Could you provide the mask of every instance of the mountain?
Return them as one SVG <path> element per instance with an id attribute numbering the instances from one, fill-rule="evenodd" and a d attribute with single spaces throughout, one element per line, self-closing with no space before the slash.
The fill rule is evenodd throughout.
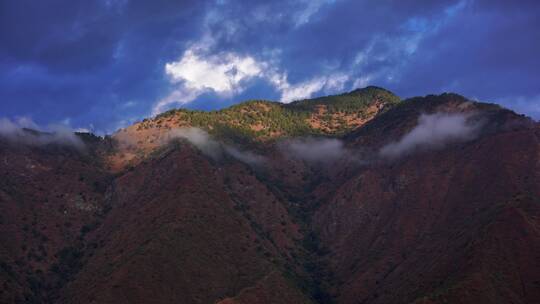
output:
<path id="1" fill-rule="evenodd" d="M 219 139 L 242 145 L 256 146 L 261 147 L 261 143 L 270 142 L 286 137 L 317 136 L 325 135 L 330 136 L 337 136 L 342 135 L 363 125 L 377 115 L 399 103 L 399 97 L 386 90 L 375 87 L 368 87 L 344 94 L 294 102 L 289 104 L 259 100 L 245 102 L 223 110 L 209 112 L 181 109 L 168 111 L 159 115 L 153 119 L 146 119 L 114 134 L 113 138 L 122 153 L 111 162 L 111 166 L 121 168 L 131 163 L 135 164 L 145 158 L 157 148 L 163 145 L 163 140 L 169 133 L 171 129 L 186 127 L 194 127 L 203 129 Z"/>
<path id="2" fill-rule="evenodd" d="M 104 138 L 82 133 L 62 135 L 25 130 L 0 134 L 0 303 L 343 303 L 534 303 L 540 301 L 540 124 L 526 117 L 492 104 L 475 102 L 455 94 L 430 95 L 401 101 L 389 91 L 374 86 L 343 94 L 285 104 L 266 101 L 250 101 L 214 112 L 175 110 L 144 120 Z"/>

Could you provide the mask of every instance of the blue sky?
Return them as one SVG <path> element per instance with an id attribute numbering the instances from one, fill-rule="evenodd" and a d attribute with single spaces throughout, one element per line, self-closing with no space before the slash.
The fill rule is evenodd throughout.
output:
<path id="1" fill-rule="evenodd" d="M 0 118 L 31 120 L 42 126 L 61 123 L 103 134 L 170 108 L 217 109 L 248 99 L 292 100 L 343 92 L 370 85 L 387 88 L 403 98 L 434 93 L 455 92 L 474 99 L 499 103 L 540 120 L 540 1 L 462 0 L 415 1 L 401 0 L 376 1 L 342 0 L 235 1 L 229 0 L 197 1 L 73 0 L 0 0 Z"/>

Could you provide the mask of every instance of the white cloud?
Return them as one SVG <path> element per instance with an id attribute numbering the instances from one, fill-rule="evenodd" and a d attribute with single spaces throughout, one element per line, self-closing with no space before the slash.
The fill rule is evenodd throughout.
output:
<path id="1" fill-rule="evenodd" d="M 0 118 L 0 135 L 8 136 L 9 135 L 13 135 L 17 133 L 18 132 L 22 131 L 22 126 L 20 126 L 16 123 L 11 121 L 10 119 L 4 118 Z"/>
<path id="2" fill-rule="evenodd" d="M 165 67 L 165 72 L 172 84 L 177 85 L 176 89 L 155 104 L 152 111 L 152 115 L 159 114 L 172 105 L 182 105 L 193 101 L 202 94 L 209 92 L 213 92 L 224 98 L 231 97 L 243 92 L 246 88 L 247 82 L 255 78 L 264 79 L 273 86 L 281 95 L 281 102 L 287 102 L 308 98 L 317 92 L 323 90 L 330 93 L 343 90 L 345 83 L 350 80 L 347 74 L 337 73 L 327 76 L 315 77 L 306 81 L 295 84 L 290 84 L 287 78 L 287 73 L 274 68 L 276 64 L 273 59 L 268 61 L 262 60 L 258 61 L 253 56 L 227 52 L 207 55 L 208 49 L 213 43 L 213 39 L 207 37 L 189 48 L 178 61 L 167 63 Z M 272 57 L 275 52 L 270 52 Z"/>
<path id="3" fill-rule="evenodd" d="M 302 0 L 300 1 L 305 7 L 297 13 L 294 17 L 297 20 L 295 25 L 298 27 L 299 26 L 309 23 L 310 19 L 317 13 L 318 13 L 323 6 L 327 4 L 331 4 L 335 2 L 335 0 Z"/>
<path id="4" fill-rule="evenodd" d="M 371 66 L 369 75 L 366 75 L 357 79 L 354 85 L 355 88 L 364 87 L 370 82 L 388 81 L 389 82 L 398 82 L 401 76 L 401 72 L 408 63 L 410 59 L 417 53 L 423 41 L 436 34 L 466 8 L 471 0 L 462 0 L 448 7 L 443 11 L 428 18 L 420 17 L 411 17 L 402 24 L 398 35 L 393 35 L 375 34 L 362 50 L 357 52 L 353 62 L 353 69 L 360 70 L 368 68 Z"/>
<path id="5" fill-rule="evenodd" d="M 241 54 L 234 52 L 216 52 L 218 41 L 234 41 L 242 30 L 241 26 L 230 20 L 224 20 L 222 14 L 217 10 L 210 10 L 207 14 L 203 24 L 204 31 L 200 39 L 192 43 L 176 61 L 165 63 L 164 71 L 174 88 L 169 94 L 155 103 L 152 109 L 152 115 L 156 115 L 175 105 L 182 105 L 192 102 L 204 93 L 214 93 L 224 98 L 230 98 L 244 92 L 250 80 L 258 78 L 266 81 L 274 87 L 281 95 L 281 102 L 290 102 L 295 100 L 309 98 L 315 93 L 322 90 L 332 93 L 343 90 L 345 83 L 349 81 L 348 75 L 341 73 L 334 73 L 329 76 L 317 76 L 305 81 L 293 84 L 289 83 L 286 71 L 278 69 L 280 50 L 264 50 L 259 55 L 262 59 L 249 54 Z M 323 5 L 335 2 L 335 0 L 319 0 L 313 1 L 299 0 L 299 7 L 303 7 L 297 15 L 299 24 L 307 23 L 313 14 L 318 12 Z M 263 5 L 257 13 L 260 17 L 265 15 L 266 10 Z M 220 25 L 220 30 L 214 30 L 216 24 Z"/>
<path id="6" fill-rule="evenodd" d="M 208 133 L 198 128 L 179 128 L 170 131 L 169 136 L 171 139 L 178 138 L 182 138 L 187 140 L 196 147 L 204 154 L 213 158 L 214 159 L 218 159 L 222 153 L 220 145 L 218 142 L 211 139 Z"/>
<path id="7" fill-rule="evenodd" d="M 196 99 L 202 92 L 191 91 L 181 87 L 176 89 L 171 93 L 164 98 L 158 101 L 154 106 L 152 110 L 152 115 L 156 115 L 164 111 L 169 107 L 174 104 L 185 104 L 190 102 Z M 126 123 L 122 122 L 118 125 L 121 127 L 128 124 Z"/>
<path id="8" fill-rule="evenodd" d="M 294 139 L 283 142 L 280 146 L 282 150 L 291 156 L 297 158 L 312 162 L 328 162 L 336 160 L 346 155 L 347 153 L 344 147 L 343 142 L 337 139 L 321 138 L 303 138 L 299 139 Z"/>
<path id="9" fill-rule="evenodd" d="M 262 164 L 265 160 L 266 159 L 262 156 L 258 155 L 249 151 L 242 151 L 232 146 L 227 145 L 223 145 L 223 147 L 226 153 L 227 153 L 234 158 L 240 161 L 249 165 L 258 165 Z"/>
<path id="10" fill-rule="evenodd" d="M 224 97 L 231 97 L 245 90 L 245 82 L 261 75 L 266 66 L 266 62 L 258 62 L 254 57 L 233 52 L 214 52 L 217 42 L 221 39 L 232 41 L 241 27 L 232 20 L 224 20 L 218 9 L 212 9 L 207 12 L 203 25 L 204 32 L 201 38 L 191 44 L 178 60 L 166 63 L 164 70 L 171 83 L 176 85 L 175 89 L 164 98 L 156 103 L 152 110 L 152 115 L 156 115 L 174 104 L 181 105 L 191 102 L 201 95 L 207 92 L 212 92 Z M 216 31 L 212 28 L 218 23 L 220 30 Z"/>
<path id="11" fill-rule="evenodd" d="M 233 146 L 221 143 L 212 138 L 207 132 L 201 129 L 191 127 L 193 128 L 182 128 L 174 129 L 169 132 L 168 137 L 170 139 L 180 138 L 185 139 L 206 155 L 215 160 L 220 159 L 225 154 L 230 156 L 240 161 L 249 165 L 259 165 L 263 163 L 265 159 L 264 157 L 248 151 L 243 151 Z"/>
<path id="12" fill-rule="evenodd" d="M 14 120 L 6 118 L 0 118 L 0 137 L 4 137 L 10 141 L 23 144 L 37 146 L 37 145 L 58 144 L 72 146 L 78 149 L 84 149 L 84 144 L 80 138 L 70 128 L 65 125 L 60 124 L 47 126 L 46 131 L 40 131 L 42 129 L 28 117 L 20 117 Z M 28 131 L 30 129 L 39 132 Z"/>
<path id="13" fill-rule="evenodd" d="M 174 83 L 183 82 L 188 89 L 194 91 L 202 91 L 210 89 L 219 94 L 228 95 L 236 91 L 241 90 L 240 83 L 245 80 L 258 75 L 261 73 L 261 66 L 252 57 L 246 56 L 241 56 L 234 53 L 227 53 L 210 56 L 204 56 L 197 54 L 195 50 L 189 48 L 178 62 L 167 63 L 165 67 L 166 73 Z"/>
<path id="14" fill-rule="evenodd" d="M 173 84 L 179 85 L 175 90 L 156 104 L 153 109 L 153 115 L 158 114 L 172 104 L 184 104 L 192 101 L 205 92 L 213 92 L 224 97 L 230 97 L 242 92 L 245 88 L 245 82 L 256 77 L 262 76 L 263 71 L 266 67 L 266 63 L 262 62 L 257 62 L 252 56 L 245 56 L 231 52 L 220 53 L 212 55 L 206 55 L 205 49 L 212 41 L 197 44 L 187 50 L 178 61 L 165 64 L 165 72 Z"/>
<path id="15" fill-rule="evenodd" d="M 351 165 L 358 165 L 365 164 L 367 161 L 362 159 L 360 150 L 356 150 L 348 149 L 341 140 L 333 138 L 322 138 L 304 137 L 285 140 L 279 143 L 278 146 L 280 150 L 285 156 L 305 161 L 315 165 L 330 165 L 338 161 L 344 161 Z"/>
<path id="16" fill-rule="evenodd" d="M 312 96 L 316 92 L 321 90 L 324 86 L 327 80 L 323 78 L 316 78 L 294 85 L 290 85 L 286 82 L 283 86 L 282 91 L 281 101 L 285 103 L 308 98 Z"/>
<path id="17" fill-rule="evenodd" d="M 21 128 L 25 128 L 29 129 L 38 130 L 39 128 L 39 127 L 33 120 L 28 117 L 22 116 L 24 117 L 17 117 L 15 122 L 17 126 Z"/>
<path id="18" fill-rule="evenodd" d="M 343 90 L 345 86 L 345 85 L 349 80 L 349 76 L 345 74 L 335 74 L 327 79 L 325 87 L 325 90 L 333 92 L 338 92 Z"/>
<path id="19" fill-rule="evenodd" d="M 417 126 L 399 140 L 382 147 L 380 151 L 381 156 L 390 158 L 394 158 L 416 151 L 414 150 L 429 148 L 440 148 L 450 142 L 465 141 L 473 139 L 477 136 L 480 125 L 479 123 L 472 123 L 468 122 L 469 115 L 459 114 L 436 113 L 434 114 L 424 114 L 419 117 Z"/>
<path id="20" fill-rule="evenodd" d="M 363 76 L 365 77 L 361 77 L 355 80 L 353 84 L 353 88 L 360 88 L 368 86 L 371 80 L 371 76 Z"/>
<path id="21" fill-rule="evenodd" d="M 138 103 L 135 101 L 128 101 L 120 105 L 121 108 L 131 108 L 137 105 Z"/>
<path id="22" fill-rule="evenodd" d="M 268 4 L 256 5 L 247 18 L 248 26 L 224 13 L 222 6 L 227 6 L 227 1 L 223 1 L 216 7 L 207 12 L 202 25 L 203 35 L 197 40 L 192 42 L 176 61 L 166 63 L 164 69 L 173 87 L 169 94 L 155 103 L 152 109 L 152 116 L 176 105 L 182 105 L 194 101 L 204 93 L 213 93 L 222 98 L 231 98 L 245 91 L 251 80 L 260 78 L 272 85 L 279 94 L 282 103 L 311 97 L 318 92 L 333 93 L 344 90 L 346 84 L 355 88 L 364 87 L 371 83 L 383 82 L 396 82 L 400 80 L 400 71 L 408 62 L 409 58 L 416 54 L 423 40 L 439 30 L 467 6 L 470 0 L 462 0 L 443 11 L 428 18 L 413 17 L 406 21 L 399 30 L 399 35 L 376 34 L 363 50 L 358 50 L 354 63 L 347 67 L 339 66 L 323 68 L 324 71 L 294 83 L 289 83 L 287 69 L 280 68 L 279 53 L 269 54 L 264 50 L 250 54 L 220 51 L 218 46 L 223 43 L 234 45 L 254 26 L 266 22 L 282 22 L 284 18 L 297 27 L 307 24 L 326 7 L 336 2 L 336 0 L 295 0 L 290 13 L 277 15 L 272 11 L 273 6 Z M 371 70 L 369 74 L 361 72 L 365 70 Z"/>
<path id="23" fill-rule="evenodd" d="M 281 94 L 281 101 L 286 102 L 310 97 L 315 93 L 321 90 L 328 92 L 341 91 L 349 79 L 347 75 L 336 73 L 330 76 L 318 76 L 302 82 L 294 84 L 289 83 L 286 70 L 278 69 L 280 50 L 272 49 L 264 49 L 257 57 L 250 54 L 242 54 L 234 52 L 220 52 L 217 47 L 220 41 L 234 42 L 244 31 L 243 25 L 235 20 L 226 19 L 224 14 L 218 9 L 211 9 L 207 13 L 203 22 L 203 34 L 199 39 L 191 43 L 178 60 L 166 63 L 164 69 L 165 73 L 174 87 L 170 93 L 155 103 L 152 109 L 152 115 L 156 115 L 176 105 L 182 105 L 192 102 L 204 93 L 214 93 L 224 98 L 230 98 L 243 92 L 250 81 L 257 78 L 267 81 Z M 294 6 L 298 9 L 292 14 L 297 26 L 307 23 L 325 5 L 334 3 L 336 0 L 297 0 Z M 264 22 L 280 20 L 283 16 L 276 16 L 271 10 L 271 6 L 261 5 L 253 13 L 252 19 L 256 22 Z M 220 5 L 226 5 L 225 1 Z"/>
<path id="24" fill-rule="evenodd" d="M 288 103 L 296 100 L 300 100 L 310 98 L 316 93 L 322 91 L 326 93 L 332 93 L 342 91 L 345 85 L 345 83 L 349 81 L 349 76 L 342 73 L 338 73 L 328 76 L 323 76 L 315 77 L 309 80 L 293 85 L 289 84 L 285 77 L 277 88 L 281 91 L 281 102 Z"/>

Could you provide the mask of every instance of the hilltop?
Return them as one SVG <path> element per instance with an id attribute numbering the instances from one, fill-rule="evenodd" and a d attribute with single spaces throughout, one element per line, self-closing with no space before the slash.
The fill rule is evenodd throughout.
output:
<path id="1" fill-rule="evenodd" d="M 246 101 L 218 111 L 198 111 L 183 109 L 174 109 L 142 121 L 117 132 L 111 137 L 119 144 L 122 155 L 114 155 L 112 166 L 116 168 L 136 163 L 163 144 L 162 140 L 172 129 L 194 127 L 204 130 L 213 136 L 222 140 L 256 148 L 266 143 L 289 137 L 316 136 L 340 137 L 362 126 L 377 116 L 389 110 L 400 102 L 400 98 L 385 89 L 374 87 L 367 87 L 342 94 L 298 101 L 289 104 L 260 100 Z"/>
<path id="2" fill-rule="evenodd" d="M 178 125 L 182 126 L 186 125 L 205 129 L 215 134 L 222 132 L 221 127 L 239 135 L 264 140 L 287 136 L 326 135 L 339 135 L 359 127 L 377 115 L 389 109 L 400 101 L 399 97 L 388 91 L 377 87 L 367 87 L 343 94 L 297 101 L 289 104 L 260 100 L 247 101 L 219 111 L 204 112 L 181 109 L 168 111 L 159 115 L 154 119 L 146 120 L 136 127 L 143 129 L 162 126 Z"/>

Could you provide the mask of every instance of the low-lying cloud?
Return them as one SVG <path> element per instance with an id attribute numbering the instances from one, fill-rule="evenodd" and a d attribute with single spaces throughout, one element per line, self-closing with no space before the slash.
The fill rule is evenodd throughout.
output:
<path id="1" fill-rule="evenodd" d="M 169 139 L 181 138 L 185 139 L 193 145 L 198 149 L 204 154 L 214 159 L 219 159 L 222 155 L 222 149 L 220 144 L 216 141 L 212 139 L 208 133 L 198 128 L 180 128 L 171 130 L 169 134 Z"/>
<path id="2" fill-rule="evenodd" d="M 258 165 L 264 162 L 265 158 L 261 156 L 248 151 L 243 151 L 233 146 L 221 143 L 211 138 L 211 136 L 205 131 L 201 129 L 192 127 L 190 128 L 180 128 L 171 130 L 169 134 L 169 139 L 181 138 L 187 140 L 204 154 L 215 160 L 219 159 L 226 155 L 230 156 L 240 161 L 249 165 Z"/>
<path id="3" fill-rule="evenodd" d="M 353 152 L 346 149 L 342 141 L 338 139 L 330 138 L 304 138 L 300 139 L 293 139 L 285 141 L 280 144 L 280 149 L 289 156 L 309 162 L 314 163 L 330 163 L 346 157 L 349 159 L 356 159 L 356 158 Z"/>
<path id="4" fill-rule="evenodd" d="M 11 141 L 28 145 L 37 146 L 52 144 L 57 144 L 75 147 L 78 149 L 84 149 L 84 143 L 71 129 L 63 125 L 51 125 L 44 129 L 45 131 L 28 118 L 23 117 L 13 120 L 6 118 L 0 118 L 0 136 L 6 138 Z"/>
<path id="5" fill-rule="evenodd" d="M 399 140 L 382 147 L 380 151 L 380 156 L 388 158 L 394 158 L 411 153 L 420 149 L 441 148 L 447 144 L 453 142 L 466 141 L 474 139 L 478 134 L 480 123 L 469 121 L 470 115 L 462 114 L 434 113 L 436 114 L 423 114 L 419 117 L 417 126 Z"/>
<path id="6" fill-rule="evenodd" d="M 263 163 L 265 159 L 262 155 L 258 155 L 249 151 L 242 151 L 237 148 L 228 145 L 224 145 L 223 147 L 226 153 L 238 160 L 247 164 L 254 165 L 262 164 Z"/>

